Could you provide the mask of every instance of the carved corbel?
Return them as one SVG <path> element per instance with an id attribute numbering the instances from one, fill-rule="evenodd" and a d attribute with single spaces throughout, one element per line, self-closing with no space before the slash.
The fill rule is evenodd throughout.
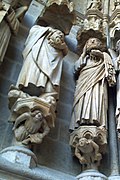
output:
<path id="1" fill-rule="evenodd" d="M 21 144 L 28 145 L 32 143 L 39 144 L 40 144 L 45 136 L 49 133 L 50 129 L 50 128 L 54 127 L 54 122 L 56 117 L 55 112 L 55 102 L 56 102 L 52 96 L 46 97 L 45 96 L 45 100 L 43 97 L 34 97 L 27 94 L 23 92 L 18 89 L 12 87 L 8 94 L 9 100 L 9 107 L 11 111 L 11 115 L 9 121 L 13 123 L 14 124 L 13 129 L 15 136 L 15 137 L 17 141 L 23 143 Z"/>
<path id="2" fill-rule="evenodd" d="M 101 127 L 91 126 L 80 126 L 79 128 L 73 131 L 70 135 L 70 144 L 74 149 L 75 156 L 79 159 L 79 161 L 82 166 L 84 170 L 87 169 L 94 168 L 96 169 L 99 165 L 102 158 L 102 153 L 103 155 L 106 151 L 107 139 L 107 133 L 106 129 L 100 126 Z"/>

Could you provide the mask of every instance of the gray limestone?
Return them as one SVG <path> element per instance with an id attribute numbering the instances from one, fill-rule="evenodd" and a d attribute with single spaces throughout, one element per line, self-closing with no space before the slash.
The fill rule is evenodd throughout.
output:
<path id="1" fill-rule="evenodd" d="M 1 151 L 0 153 L 1 157 L 12 163 L 16 164 L 14 165 L 19 164 L 19 166 L 21 166 L 27 168 L 33 168 L 37 166 L 37 159 L 33 152 L 30 150 L 22 146 L 13 146 L 6 148 Z"/>
<path id="2" fill-rule="evenodd" d="M 87 180 L 85 179 L 90 180 L 107 180 L 107 177 L 96 170 L 94 170 L 90 169 L 92 170 L 87 170 L 83 172 L 75 178 L 79 179 L 77 180 Z"/>

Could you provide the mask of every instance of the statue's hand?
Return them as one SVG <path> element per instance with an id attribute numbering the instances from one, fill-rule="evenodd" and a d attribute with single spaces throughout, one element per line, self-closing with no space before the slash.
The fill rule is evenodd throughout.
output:
<path id="1" fill-rule="evenodd" d="M 81 56 L 83 59 L 86 55 L 87 49 L 86 44 L 83 49 L 83 54 L 82 52 Z"/>
<path id="2" fill-rule="evenodd" d="M 81 164 L 86 164 L 87 162 L 87 160 L 83 157 L 82 157 L 79 159 Z"/>
<path id="3" fill-rule="evenodd" d="M 91 51 L 91 55 L 94 56 L 95 56 L 103 58 L 103 53 L 99 50 L 94 49 L 92 50 Z"/>

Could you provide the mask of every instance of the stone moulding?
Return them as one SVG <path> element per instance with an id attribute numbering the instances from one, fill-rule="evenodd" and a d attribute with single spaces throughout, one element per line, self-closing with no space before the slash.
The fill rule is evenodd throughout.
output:
<path id="1" fill-rule="evenodd" d="M 96 9 L 89 9 L 86 13 L 86 17 L 87 17 L 91 15 L 95 15 L 99 18 L 103 19 L 103 13 L 100 11 Z"/>
<path id="2" fill-rule="evenodd" d="M 120 28 L 120 7 L 119 9 L 115 9 L 112 15 L 111 16 L 109 25 L 110 27 L 110 37 L 113 38 L 114 38 L 115 34 L 115 31 L 118 30 L 119 32 Z"/>
<path id="3" fill-rule="evenodd" d="M 80 126 L 80 127 L 70 134 L 70 145 L 74 147 L 75 147 L 77 140 L 81 138 L 93 139 L 100 147 L 101 145 L 101 152 L 103 152 L 104 153 L 106 148 L 107 142 L 107 132 L 104 128 L 102 129 L 101 127 L 91 126 Z"/>

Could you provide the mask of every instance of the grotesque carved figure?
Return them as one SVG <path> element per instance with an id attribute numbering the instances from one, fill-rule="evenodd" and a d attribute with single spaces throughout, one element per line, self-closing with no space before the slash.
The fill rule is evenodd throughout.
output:
<path id="1" fill-rule="evenodd" d="M 78 61 L 76 62 L 75 69 L 79 74 L 79 75 L 76 86 L 74 101 L 72 116 L 71 125 L 70 123 L 70 128 L 72 131 L 82 125 L 91 125 L 107 127 L 107 81 L 110 87 L 111 86 L 115 84 L 115 72 L 113 66 L 112 61 L 110 57 L 107 53 L 102 51 L 102 44 L 100 40 L 96 38 L 90 38 L 86 43 L 84 47 L 83 52 L 80 57 Z"/>
<path id="2" fill-rule="evenodd" d="M 99 147 L 92 139 L 80 138 L 78 144 L 76 145 L 75 152 L 75 156 L 79 159 L 80 163 L 85 165 L 89 166 L 93 163 L 99 163 L 99 161 L 100 161 L 102 157 L 100 153 L 99 152 Z"/>
<path id="3" fill-rule="evenodd" d="M 22 142 L 24 144 L 28 144 L 29 142 L 33 143 L 37 143 L 37 144 L 41 143 L 43 138 L 49 133 L 50 129 L 47 123 L 40 110 L 35 110 L 32 112 L 27 113 L 29 112 L 24 113 L 19 116 L 18 116 L 16 120 L 13 128 L 15 135 L 16 140 Z"/>

